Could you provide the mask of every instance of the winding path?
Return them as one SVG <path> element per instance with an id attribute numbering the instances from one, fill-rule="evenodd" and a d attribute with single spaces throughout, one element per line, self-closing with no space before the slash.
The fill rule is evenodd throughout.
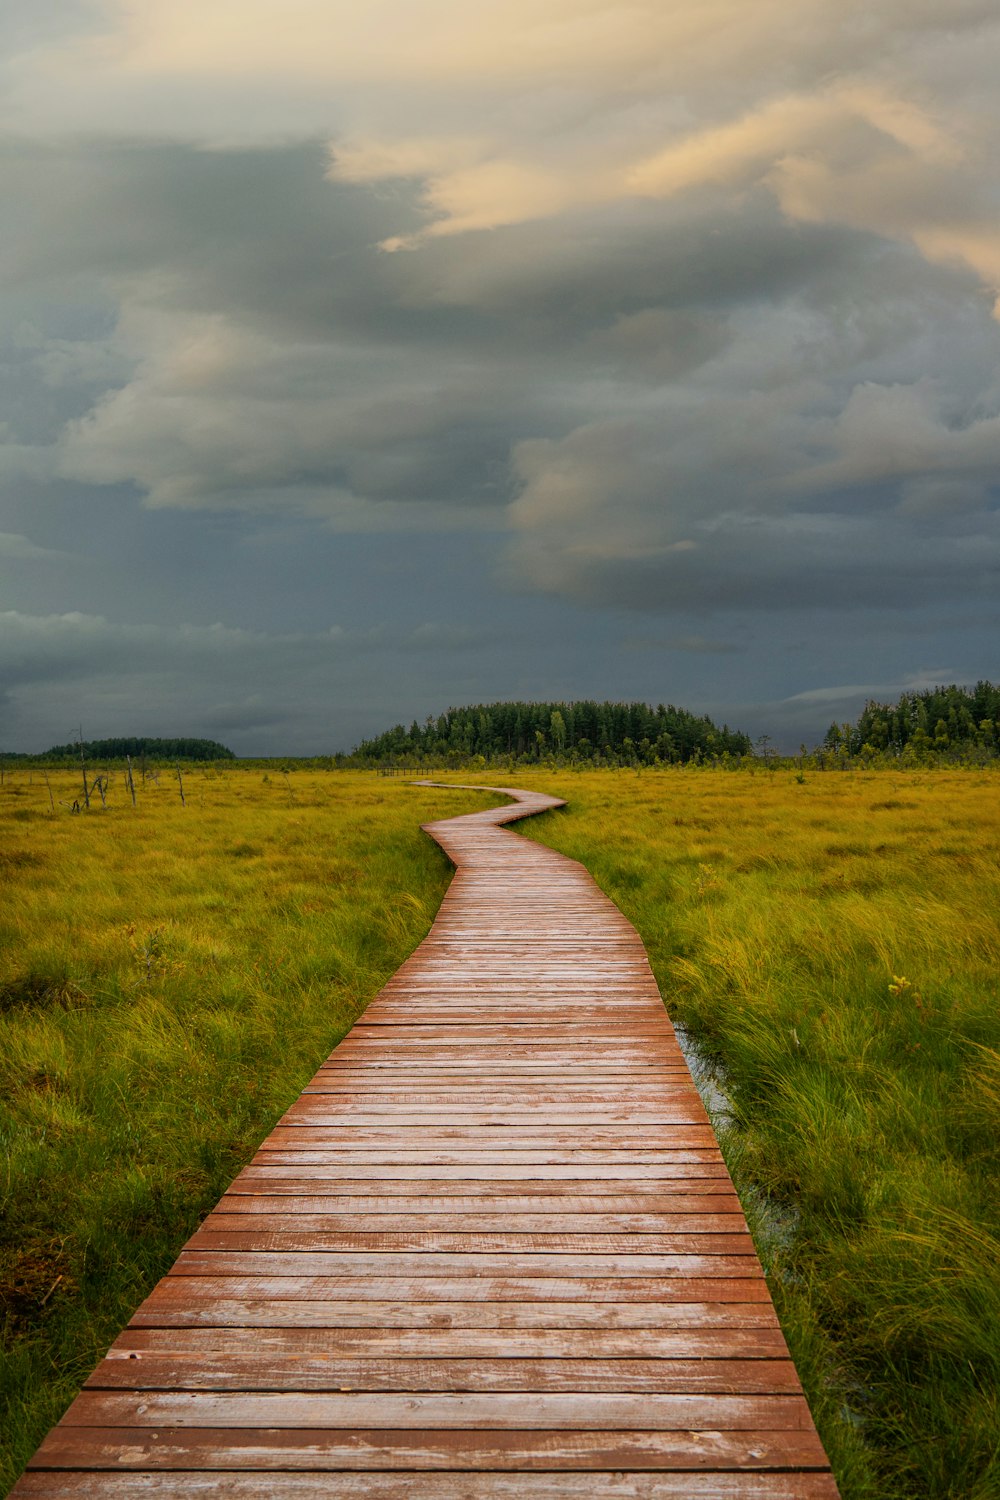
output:
<path id="1" fill-rule="evenodd" d="M 550 797 L 497 787 L 517 803 L 426 826 L 458 868 L 431 932 L 333 1053 L 120 1336 L 11 1494 L 19 1498 L 286 1500 L 836 1500 L 837 1494 L 714 1135 L 680 1052 L 637 933 L 578 863 L 501 830 L 503 824 L 562 804 Z"/>

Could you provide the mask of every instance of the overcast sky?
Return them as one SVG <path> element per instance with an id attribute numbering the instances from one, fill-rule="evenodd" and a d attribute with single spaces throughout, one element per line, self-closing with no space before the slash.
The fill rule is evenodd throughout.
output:
<path id="1" fill-rule="evenodd" d="M 797 748 L 877 695 L 1000 674 L 1000 377 L 998 165 L 1000 22 L 992 0 L 201 0 L 4 0 L 0 27 L 0 749 L 40 749 L 74 734 L 208 734 L 244 754 L 332 752 L 399 721 L 477 700 L 589 697 L 673 702 Z"/>

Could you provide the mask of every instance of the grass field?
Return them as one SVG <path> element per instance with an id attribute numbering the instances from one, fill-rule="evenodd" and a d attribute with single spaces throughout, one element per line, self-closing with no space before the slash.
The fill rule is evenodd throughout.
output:
<path id="1" fill-rule="evenodd" d="M 518 772 L 475 776 L 566 795 L 571 808 L 520 827 L 585 862 L 642 933 L 669 1007 L 724 1073 L 736 1119 L 724 1143 L 759 1240 L 779 1310 L 847 1500 L 987 1500 L 1000 1495 L 1000 1197 L 999 1193 L 1000 776 L 981 773 Z M 0 1066 L 5 1164 L 0 1284 L 7 1320 L 2 1385 L 8 1483 L 127 1315 L 324 1055 L 426 929 L 446 881 L 443 857 L 416 831 L 419 821 L 496 801 L 470 792 L 418 789 L 363 773 L 187 775 L 187 809 L 166 775 L 131 808 L 118 784 L 106 812 L 51 815 L 45 784 L 21 771 L 0 791 Z M 71 778 L 52 779 L 57 802 L 77 795 Z"/>
<path id="2" fill-rule="evenodd" d="M 669 1009 L 725 1074 L 736 1122 L 724 1139 L 730 1165 L 755 1224 L 775 1299 L 846 1499 L 996 1500 L 1000 1487 L 1000 775 L 981 773 L 717 773 L 681 772 L 519 776 L 519 781 L 568 797 L 571 809 L 522 826 L 524 831 L 583 861 L 635 924 L 646 944 Z"/>
<path id="3" fill-rule="evenodd" d="M 75 817 L 67 809 L 81 789 L 73 775 L 51 774 L 55 816 L 39 773 L 8 774 L 0 794 L 0 1229 L 0 1495 L 8 1487 L 136 1305 L 332 1047 L 428 928 L 448 880 L 448 862 L 417 826 L 435 816 L 495 803 L 495 796 L 414 788 L 367 773 L 263 775 L 229 770 L 184 773 L 185 808 L 171 772 L 139 789 L 134 810 L 118 776 L 102 808 Z"/>

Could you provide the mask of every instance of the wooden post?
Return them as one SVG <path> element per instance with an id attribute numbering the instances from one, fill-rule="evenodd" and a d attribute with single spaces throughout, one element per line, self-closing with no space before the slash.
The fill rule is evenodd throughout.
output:
<path id="1" fill-rule="evenodd" d="M 87 772 L 84 751 L 82 736 L 82 724 L 80 727 L 78 744 L 79 744 L 85 806 L 89 811 L 90 805 Z"/>
<path id="2" fill-rule="evenodd" d="M 136 807 L 136 797 L 132 767 L 130 755 L 126 755 L 127 767 L 127 783 L 131 796 L 132 806 Z"/>
<path id="3" fill-rule="evenodd" d="M 180 766 L 176 765 L 176 770 L 179 784 L 180 798 L 183 806 L 186 806 L 186 801 L 184 793 L 182 776 Z"/>

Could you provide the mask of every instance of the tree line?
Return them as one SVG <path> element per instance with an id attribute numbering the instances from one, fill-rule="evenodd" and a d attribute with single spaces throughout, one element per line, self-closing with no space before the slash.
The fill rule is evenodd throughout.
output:
<path id="1" fill-rule="evenodd" d="M 351 753 L 290 760 L 286 763 L 319 768 L 509 766 L 544 763 L 618 767 L 697 764 L 735 766 L 758 758 L 773 766 L 789 759 L 770 747 L 770 736 L 761 736 L 755 745 L 747 734 L 672 705 L 582 700 L 537 703 L 508 701 L 454 708 L 364 740 Z M 833 723 L 819 746 L 794 758 L 801 765 L 983 763 L 1000 758 L 1000 687 L 981 680 L 972 688 L 953 685 L 904 694 L 894 703 L 869 700 L 855 722 Z M 215 740 L 193 737 L 115 737 L 56 745 L 41 754 L 3 752 L 0 765 L 27 762 L 54 764 L 85 761 L 98 764 L 116 761 L 236 762 L 235 752 Z"/>
<path id="2" fill-rule="evenodd" d="M 594 765 L 636 765 L 681 764 L 749 754 L 752 748 L 749 736 L 673 706 L 583 700 L 551 702 L 502 702 L 452 709 L 406 727 L 401 724 L 357 746 L 348 760 L 357 765 L 456 766 L 479 760 L 484 764 L 517 765 L 549 760 Z"/>
<path id="3" fill-rule="evenodd" d="M 993 758 L 1000 747 L 1000 687 L 981 680 L 972 689 L 955 685 L 904 694 L 893 704 L 869 700 L 856 722 L 830 726 L 823 747 L 830 752 L 859 758 L 956 759 L 972 754 L 981 759 Z"/>
<path id="4" fill-rule="evenodd" d="M 85 741 L 78 741 L 53 747 L 32 759 L 48 761 L 79 760 L 82 753 L 85 760 L 99 762 L 125 760 L 127 756 L 139 761 L 143 756 L 158 760 L 177 761 L 211 762 L 237 759 L 233 751 L 214 740 L 190 737 L 170 738 L 130 737 L 118 737 Z"/>

